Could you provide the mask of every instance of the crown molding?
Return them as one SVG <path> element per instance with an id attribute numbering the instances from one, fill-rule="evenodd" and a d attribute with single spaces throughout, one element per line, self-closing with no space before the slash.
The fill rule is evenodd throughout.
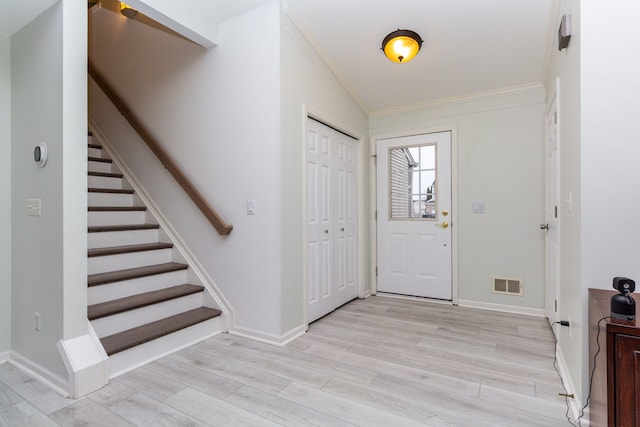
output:
<path id="1" fill-rule="evenodd" d="M 357 93 L 353 87 L 328 54 L 321 46 L 315 38 L 309 28 L 288 4 L 284 4 L 284 13 L 298 30 L 307 42 L 320 58 L 340 84 L 363 112 L 366 116 L 370 116 L 370 110 Z"/>
<path id="2" fill-rule="evenodd" d="M 386 116 L 412 112 L 440 107 L 444 107 L 457 105 L 474 101 L 479 101 L 518 95 L 529 94 L 545 90 L 541 83 L 529 83 L 531 84 L 520 85 L 496 90 L 479 92 L 436 100 L 423 103 L 381 109 L 375 110 L 370 112 L 370 118 Z"/>

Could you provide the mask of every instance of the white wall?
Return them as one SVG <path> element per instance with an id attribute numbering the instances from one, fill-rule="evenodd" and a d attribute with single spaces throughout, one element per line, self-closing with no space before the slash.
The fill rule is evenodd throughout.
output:
<path id="1" fill-rule="evenodd" d="M 86 300 L 86 70 L 86 8 L 73 0 L 61 0 L 13 35 L 11 39 L 11 109 L 12 263 L 12 356 L 57 385 L 65 388 L 67 374 L 56 347 L 58 341 L 87 333 Z M 41 141 L 48 143 L 49 160 L 45 168 L 38 168 L 33 160 L 33 147 Z M 26 216 L 26 203 L 28 198 L 39 198 L 42 202 L 42 217 Z M 41 313 L 41 331 L 35 331 L 34 312 Z"/>
<path id="2" fill-rule="evenodd" d="M 332 121 L 334 126 L 344 126 L 360 134 L 363 156 L 360 163 L 364 176 L 368 176 L 368 119 L 346 92 L 287 16 L 283 15 L 281 41 L 282 57 L 281 74 L 282 100 L 282 159 L 281 163 L 282 225 L 282 315 L 283 333 L 305 323 L 303 308 L 304 304 L 303 287 L 305 282 L 304 271 L 304 228 L 303 219 L 305 214 L 304 195 L 304 143 L 305 139 L 303 105 Z M 362 206 L 368 206 L 368 186 L 362 189 L 365 202 Z M 368 271 L 368 265 L 364 265 L 363 271 Z M 362 225 L 362 229 L 368 230 L 368 226 Z M 367 249 L 366 254 L 366 262 L 369 258 Z"/>
<path id="3" fill-rule="evenodd" d="M 370 130 L 372 136 L 415 130 L 419 131 L 445 126 L 454 126 L 457 131 L 457 200 L 458 204 L 457 221 L 458 242 L 455 250 L 458 254 L 458 295 L 460 299 L 481 303 L 499 304 L 538 309 L 544 308 L 544 266 L 543 251 L 544 235 L 538 228 L 543 219 L 544 123 L 544 92 L 541 87 L 524 92 L 464 101 L 394 114 L 374 114 L 371 119 Z M 524 296 L 499 295 L 491 292 L 491 275 L 522 278 L 524 283 Z M 472 202 L 485 202 L 485 214 L 472 214 Z"/>
<path id="4" fill-rule="evenodd" d="M 0 32 L 0 149 L 2 153 L 0 157 L 0 363 L 4 358 L 3 353 L 9 352 L 11 345 L 11 136 L 10 103 L 11 96 L 10 79 L 10 38 Z"/>
<path id="5" fill-rule="evenodd" d="M 156 173 L 141 162 L 141 157 L 123 155 L 138 178 L 236 310 L 236 324 L 241 330 L 278 338 L 281 333 L 280 304 L 281 281 L 280 206 L 280 94 L 279 6 L 276 0 L 220 25 L 220 46 L 208 50 L 105 10 L 92 14 L 92 61 L 130 106 L 224 219 L 235 226 L 229 237 L 220 237 L 190 203 L 176 203 L 181 197 L 162 184 Z M 255 200 L 255 216 L 246 215 L 246 200 Z M 127 141 L 112 141 L 126 150 Z M 110 123 L 100 123 L 101 128 L 106 131 Z"/>
<path id="6" fill-rule="evenodd" d="M 581 2 L 581 110 L 582 114 L 581 133 L 582 230 L 581 234 L 582 256 L 581 276 L 584 300 L 587 288 L 612 289 L 612 277 L 625 276 L 635 279 L 640 285 L 640 243 L 640 222 L 637 215 L 640 210 L 640 168 L 637 163 L 640 156 L 640 130 L 638 126 L 638 100 L 640 96 L 640 62 L 635 54 L 640 47 L 640 29 L 635 18 L 640 14 L 640 3 L 632 0 L 617 0 L 606 2 Z M 583 316 L 583 392 L 586 393 L 588 361 L 586 355 L 588 327 L 586 327 L 587 316 L 586 307 Z"/>

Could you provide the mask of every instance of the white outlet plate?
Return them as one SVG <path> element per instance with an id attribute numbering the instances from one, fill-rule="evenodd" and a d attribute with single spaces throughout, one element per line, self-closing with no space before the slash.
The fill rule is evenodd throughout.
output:
<path id="1" fill-rule="evenodd" d="M 27 215 L 30 216 L 41 216 L 41 199 L 37 198 L 39 199 L 28 199 L 27 202 Z"/>

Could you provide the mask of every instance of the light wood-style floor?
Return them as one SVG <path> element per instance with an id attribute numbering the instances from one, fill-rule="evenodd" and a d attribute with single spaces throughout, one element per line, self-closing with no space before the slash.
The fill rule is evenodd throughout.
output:
<path id="1" fill-rule="evenodd" d="M 277 347 L 226 334 L 222 334 L 114 379 L 104 388 L 80 400 L 66 399 L 26 376 L 9 364 L 0 365 L 0 426 L 6 426 L 234 426 L 408 426 L 412 425 L 493 427 L 498 426 L 566 426 L 565 402 L 557 396 L 563 389 L 553 366 L 554 339 L 546 319 L 490 312 L 387 297 L 372 297 L 352 302 L 312 324 L 307 334 L 284 347 Z"/>

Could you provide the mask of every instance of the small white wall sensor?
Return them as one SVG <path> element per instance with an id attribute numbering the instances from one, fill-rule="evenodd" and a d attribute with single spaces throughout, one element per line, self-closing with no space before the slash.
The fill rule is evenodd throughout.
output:
<path id="1" fill-rule="evenodd" d="M 37 145 L 34 149 L 34 160 L 38 166 L 42 168 L 46 165 L 48 157 L 48 153 L 47 146 L 46 142 L 41 142 L 41 143 Z"/>

